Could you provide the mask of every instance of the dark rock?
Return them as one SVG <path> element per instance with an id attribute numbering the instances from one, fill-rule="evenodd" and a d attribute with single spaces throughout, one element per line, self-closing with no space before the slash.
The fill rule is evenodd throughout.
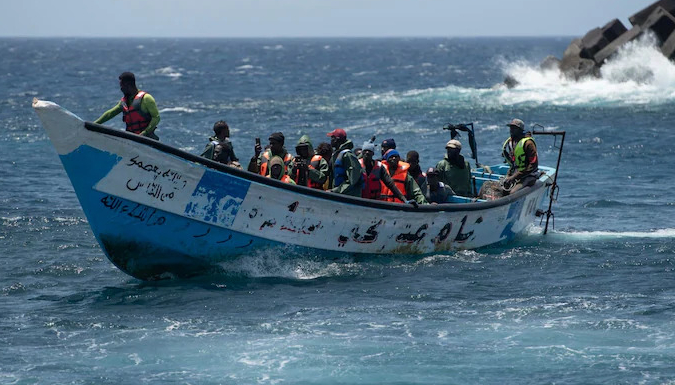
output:
<path id="1" fill-rule="evenodd" d="M 515 87 L 520 84 L 519 83 L 513 76 L 509 75 L 507 75 L 504 80 L 503 84 L 508 88 L 510 89 Z"/>
<path id="2" fill-rule="evenodd" d="M 552 55 L 548 55 L 540 64 L 540 69 L 545 70 L 559 69 L 561 64 L 561 60 L 556 57 Z"/>
<path id="3" fill-rule="evenodd" d="M 675 17 L 662 7 L 656 7 L 645 22 L 641 25 L 643 30 L 649 29 L 652 30 L 659 40 L 659 45 L 666 41 L 675 29 Z"/>
<path id="4" fill-rule="evenodd" d="M 660 7 L 672 14 L 675 14 L 675 0 L 661 0 L 654 3 L 635 14 L 628 19 L 634 27 L 638 25 L 642 26 L 656 8 Z"/>
<path id="5" fill-rule="evenodd" d="M 626 27 L 624 26 L 622 22 L 617 19 L 614 19 L 602 27 L 603 35 L 610 43 L 627 31 Z"/>
<path id="6" fill-rule="evenodd" d="M 600 51 L 594 56 L 594 60 L 597 65 L 600 66 L 604 64 L 605 60 L 609 58 L 617 52 L 620 47 L 629 42 L 637 38 L 642 34 L 643 30 L 639 26 L 635 26 L 630 30 L 620 36 L 607 46 Z"/>

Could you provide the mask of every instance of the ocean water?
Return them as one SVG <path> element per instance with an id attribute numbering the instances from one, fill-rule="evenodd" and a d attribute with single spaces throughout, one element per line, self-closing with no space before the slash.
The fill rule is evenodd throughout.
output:
<path id="1" fill-rule="evenodd" d="M 675 183 L 669 177 L 675 158 L 675 65 L 662 58 L 649 38 L 636 42 L 603 68 L 604 80 L 564 81 L 556 71 L 541 71 L 537 65 L 547 54 L 561 55 L 571 38 L 393 39 L 0 39 L 0 384 L 382 384 L 562 384 L 675 384 Z M 417 150 L 427 168 L 443 157 L 448 132 L 440 129 L 445 123 L 476 122 L 480 163 L 499 163 L 500 147 L 508 133 L 503 124 L 515 117 L 568 132 L 559 173 L 560 195 L 555 207 L 555 229 L 545 236 L 539 223 L 509 245 L 425 257 L 401 256 L 325 258 L 266 253 L 244 257 L 225 266 L 227 273 L 188 280 L 147 283 L 126 276 L 106 259 L 91 233 L 66 174 L 31 108 L 32 97 L 54 101 L 85 119 L 94 120 L 120 98 L 117 75 L 127 69 L 136 73 L 138 84 L 156 98 L 162 119 L 157 132 L 163 142 L 200 154 L 215 121 L 225 119 L 230 124 L 236 153 L 244 160 L 252 156 L 254 139 L 283 130 L 289 149 L 306 132 L 317 145 L 334 128 L 343 127 L 357 144 L 375 134 L 380 140 L 393 136 L 403 151 Z M 538 139 L 541 164 L 554 166 L 557 152 L 552 141 Z M 508 73 L 522 82 L 514 90 L 496 86 Z M 120 117 L 108 123 L 123 129 Z"/>

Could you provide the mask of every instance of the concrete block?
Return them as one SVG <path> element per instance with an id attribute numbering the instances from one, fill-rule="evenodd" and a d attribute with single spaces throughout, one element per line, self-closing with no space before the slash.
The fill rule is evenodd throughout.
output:
<path id="1" fill-rule="evenodd" d="M 540 64 L 540 68 L 543 70 L 559 69 L 561 64 L 561 60 L 556 57 L 552 55 L 548 55 Z"/>
<path id="2" fill-rule="evenodd" d="M 564 53 L 560 64 L 560 68 L 562 72 L 566 72 L 574 68 L 580 58 L 581 48 L 581 39 L 577 38 L 578 39 L 573 40 L 567 48 Z"/>
<path id="3" fill-rule="evenodd" d="M 675 17 L 662 7 L 656 7 L 645 22 L 641 25 L 643 30 L 649 29 L 652 30 L 659 40 L 660 45 L 661 44 L 666 41 L 675 29 Z"/>
<path id="4" fill-rule="evenodd" d="M 605 38 L 603 34 L 603 30 L 599 28 L 595 28 L 587 33 L 581 40 L 581 50 L 580 57 L 588 59 L 592 59 L 595 54 L 609 44 L 609 41 Z"/>
<path id="5" fill-rule="evenodd" d="M 640 26 L 635 26 L 630 30 L 626 32 L 613 41 L 608 45 L 600 51 L 596 53 L 593 59 L 596 64 L 600 66 L 600 65 L 604 64 L 605 60 L 609 58 L 617 52 L 620 47 L 629 42 L 639 37 L 643 32 Z"/>
<path id="6" fill-rule="evenodd" d="M 603 32 L 603 36 L 610 42 L 614 41 L 614 40 L 627 31 L 626 27 L 624 26 L 622 22 L 617 19 L 614 19 L 601 28 Z"/>
<path id="7" fill-rule="evenodd" d="M 671 33 L 671 34 L 661 47 L 661 50 L 664 56 L 671 60 L 675 60 L 675 32 L 673 33 Z"/>
<path id="8" fill-rule="evenodd" d="M 675 15 L 675 0 L 661 0 L 654 3 L 628 18 L 633 26 L 641 26 L 647 20 L 656 7 L 661 7 L 670 13 Z"/>

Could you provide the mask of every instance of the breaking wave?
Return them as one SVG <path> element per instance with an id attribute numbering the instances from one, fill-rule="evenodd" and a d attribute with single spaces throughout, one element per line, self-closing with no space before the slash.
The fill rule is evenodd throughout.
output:
<path id="1" fill-rule="evenodd" d="M 563 106 L 592 105 L 604 106 L 611 105 L 649 105 L 669 103 L 675 101 L 675 65 L 661 54 L 653 35 L 646 34 L 639 39 L 629 43 L 620 49 L 616 56 L 608 61 L 601 69 L 601 78 L 589 78 L 578 81 L 568 80 L 557 69 L 543 70 L 536 65 L 525 63 L 505 64 L 505 73 L 517 79 L 520 84 L 512 89 L 504 89 L 500 97 L 503 104 L 535 103 L 559 105 Z"/>
<path id="2" fill-rule="evenodd" d="M 481 108 L 500 109 L 506 106 L 530 106 L 535 107 L 543 105 L 581 107 L 659 106 L 675 102 L 675 65 L 662 55 L 658 47 L 654 36 L 646 34 L 642 38 L 627 44 L 601 68 L 601 78 L 589 78 L 576 81 L 567 79 L 558 69 L 541 70 L 539 63 L 524 62 L 503 62 L 496 64 L 503 68 L 504 74 L 517 79 L 519 83 L 516 87 L 510 89 L 502 85 L 485 88 L 471 88 L 453 85 L 443 87 L 356 94 L 346 98 L 352 109 L 368 109 L 374 107 L 403 105 L 408 106 L 434 106 L 442 108 L 465 108 L 470 109 Z"/>

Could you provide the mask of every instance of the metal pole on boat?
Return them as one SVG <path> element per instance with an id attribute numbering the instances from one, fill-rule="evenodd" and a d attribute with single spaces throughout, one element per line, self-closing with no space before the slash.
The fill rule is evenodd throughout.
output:
<path id="1" fill-rule="evenodd" d="M 555 141 L 559 135 L 561 138 L 561 144 L 560 144 L 558 157 L 556 165 L 556 170 L 553 182 L 551 186 L 550 197 L 548 208 L 546 212 L 544 212 L 546 215 L 546 221 L 544 233 L 546 235 L 550 218 L 553 217 L 553 228 L 554 226 L 554 214 L 552 211 L 552 206 L 553 202 L 557 200 L 559 188 L 558 189 L 557 181 L 562 154 L 566 131 L 532 131 L 532 135 L 549 135 L 554 136 L 554 148 L 555 146 Z M 544 129 L 544 127 L 538 124 L 534 125 Z"/>

